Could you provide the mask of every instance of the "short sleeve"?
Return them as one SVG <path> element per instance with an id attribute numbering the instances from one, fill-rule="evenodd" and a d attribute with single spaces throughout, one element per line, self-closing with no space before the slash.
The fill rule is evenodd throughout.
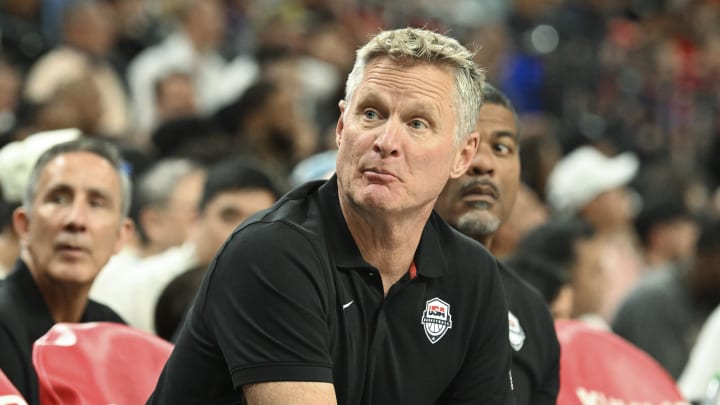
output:
<path id="1" fill-rule="evenodd" d="M 254 223 L 237 232 L 226 244 L 211 266 L 201 307 L 207 328 L 213 336 L 226 361 L 236 390 L 249 383 L 273 381 L 305 381 L 332 382 L 332 362 L 328 315 L 332 283 L 328 278 L 327 266 L 320 258 L 319 252 L 300 230 L 283 223 Z"/>

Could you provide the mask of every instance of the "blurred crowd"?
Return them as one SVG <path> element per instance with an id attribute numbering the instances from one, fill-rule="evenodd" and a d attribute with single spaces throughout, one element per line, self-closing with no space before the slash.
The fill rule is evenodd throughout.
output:
<path id="1" fill-rule="evenodd" d="M 357 47 L 381 29 L 408 26 L 427 27 L 454 36 L 473 50 L 491 82 L 506 93 L 517 109 L 521 131 L 522 186 L 511 217 L 499 230 L 491 250 L 541 291 L 557 318 L 579 318 L 623 336 L 656 358 L 693 398 L 705 384 L 692 386 L 686 364 L 703 363 L 701 358 L 688 362 L 705 322 L 720 303 L 720 167 L 720 63 L 720 2 L 716 0 L 392 0 L 0 0 L 0 148 L 0 177 L 3 193 L 0 241 L 0 270 L 10 269 L 18 254 L 9 217 L 23 196 L 15 184 L 41 145 L 9 148 L 37 133 L 75 127 L 84 136 L 105 137 L 120 148 L 135 186 L 131 215 L 136 225 L 135 237 L 109 262 L 96 281 L 90 296 L 114 309 L 129 323 L 170 340 L 216 250 L 235 226 L 256 211 L 270 205 L 288 189 L 307 180 L 326 178 L 334 169 L 335 129 L 338 107 Z M 720 372 L 720 362 L 703 365 Z"/>

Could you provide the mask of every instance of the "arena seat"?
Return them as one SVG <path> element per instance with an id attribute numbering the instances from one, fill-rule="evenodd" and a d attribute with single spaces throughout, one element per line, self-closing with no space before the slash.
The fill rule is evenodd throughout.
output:
<path id="1" fill-rule="evenodd" d="M 644 352 L 627 341 L 611 332 L 592 327 L 581 321 L 573 320 L 558 320 L 555 324 L 558 337 L 561 346 L 560 389 L 557 405 L 574 405 L 613 404 L 674 405 L 687 404 L 672 378 L 657 362 Z"/>
<path id="2" fill-rule="evenodd" d="M 172 350 L 172 344 L 153 335 L 125 325 L 107 322 L 78 323 L 57 323 L 42 337 L 33 344 L 33 362 L 38 378 L 40 403 L 44 405 L 79 405 L 101 404 L 132 405 L 144 403 L 152 392 L 163 367 Z"/>
<path id="3" fill-rule="evenodd" d="M 0 368 L 0 405 L 27 405 L 26 400 L 22 396 L 17 389 Z"/>

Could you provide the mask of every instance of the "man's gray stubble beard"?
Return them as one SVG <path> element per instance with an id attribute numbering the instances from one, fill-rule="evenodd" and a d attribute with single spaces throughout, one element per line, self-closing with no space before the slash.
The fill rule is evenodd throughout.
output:
<path id="1" fill-rule="evenodd" d="M 460 216 L 457 222 L 457 228 L 463 233 L 474 238 L 483 237 L 494 234 L 499 228 L 501 224 L 499 218 L 488 211 L 482 210 L 472 210 Z"/>

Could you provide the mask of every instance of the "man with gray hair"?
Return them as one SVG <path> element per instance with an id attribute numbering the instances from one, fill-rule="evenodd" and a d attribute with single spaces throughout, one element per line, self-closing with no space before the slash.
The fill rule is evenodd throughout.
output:
<path id="1" fill-rule="evenodd" d="M 124 321 L 109 308 L 88 299 L 90 287 L 98 273 L 112 255 L 119 250 L 132 228 L 132 223 L 127 217 L 130 203 L 131 185 L 118 152 L 109 144 L 95 138 L 82 138 L 56 145 L 40 156 L 30 176 L 22 204 L 13 214 L 13 224 L 21 242 L 20 257 L 11 273 L 0 286 L 0 367 L 31 405 L 38 403 L 38 388 L 37 377 L 32 366 L 32 344 L 57 322 Z"/>
<path id="2" fill-rule="evenodd" d="M 127 245 L 121 252 L 113 256 L 93 284 L 90 293 L 91 298 L 107 305 L 120 314 L 130 325 L 150 333 L 154 332 L 151 318 L 143 314 L 151 313 L 158 297 L 167 284 L 187 267 L 195 262 L 193 245 L 187 242 L 190 231 L 199 214 L 197 208 L 206 174 L 205 168 L 191 160 L 182 158 L 166 158 L 158 161 L 142 173 L 135 184 L 133 202 L 130 213 L 136 227 L 136 243 Z"/>
<path id="3" fill-rule="evenodd" d="M 447 180 L 465 174 L 477 149 L 476 127 L 485 74 L 472 60 L 473 55 L 454 39 L 426 30 L 408 28 L 381 32 L 358 51 L 355 66 L 349 76 L 336 127 L 337 169 L 332 179 L 306 183 L 287 194 L 271 208 L 255 215 L 234 231 L 213 260 L 149 403 L 156 404 L 188 403 L 309 404 L 514 404 L 510 375 L 511 350 L 508 341 L 507 305 L 494 257 L 480 245 L 452 229 L 432 209 Z"/>

